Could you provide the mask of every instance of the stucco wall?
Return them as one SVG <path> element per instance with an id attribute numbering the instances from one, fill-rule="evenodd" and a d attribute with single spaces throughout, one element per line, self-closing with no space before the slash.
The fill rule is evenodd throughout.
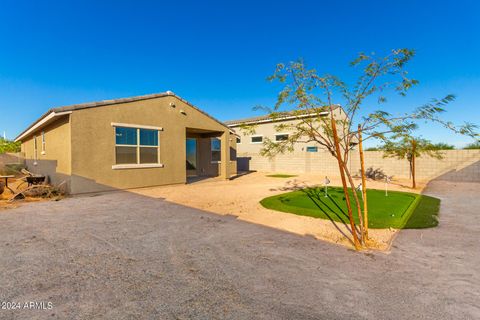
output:
<path id="1" fill-rule="evenodd" d="M 262 143 L 252 143 L 250 139 L 254 136 L 263 136 L 264 140 L 266 137 L 275 142 L 275 135 L 282 134 L 289 134 L 288 130 L 277 130 L 278 125 L 283 124 L 290 126 L 293 126 L 301 123 L 301 120 L 280 120 L 282 121 L 270 122 L 261 122 L 252 126 L 255 132 L 251 133 L 237 125 L 231 126 L 240 137 L 240 142 L 237 146 L 238 153 L 251 153 L 258 154 L 262 148 Z M 299 142 L 294 144 L 294 152 L 304 152 L 307 146 L 315 146 L 320 148 L 321 146 L 314 142 Z M 336 119 L 346 119 L 346 115 L 341 108 L 334 109 L 334 115 Z M 329 120 L 331 117 L 327 116 Z"/>
<path id="2" fill-rule="evenodd" d="M 26 138 L 22 144 L 22 151 L 25 157 L 25 164 L 30 172 L 46 175 L 50 184 L 57 185 L 65 181 L 67 184 L 67 190 L 70 186 L 71 164 L 70 141 L 70 133 L 69 116 L 67 115 L 60 118 L 46 127 Z M 37 141 L 37 159 L 35 162 L 34 151 L 34 137 Z M 42 153 L 42 130 L 45 134 L 45 151 Z"/>
<path id="3" fill-rule="evenodd" d="M 249 153 L 239 153 L 239 168 L 241 162 L 248 162 L 249 170 L 254 170 L 268 172 L 302 173 L 309 172 L 335 176 L 338 175 L 338 166 L 335 158 L 325 151 L 320 151 L 316 153 L 302 152 L 296 152 L 279 155 L 272 159 L 265 158 L 257 154 Z M 427 180 L 436 179 L 454 181 L 473 181 L 480 182 L 480 150 L 447 150 L 443 152 L 444 158 L 440 160 L 426 156 L 417 159 L 417 178 L 420 180 Z M 400 160 L 393 158 L 383 158 L 383 153 L 380 151 L 365 151 L 365 164 L 366 168 L 381 169 L 385 174 L 400 177 L 409 177 L 409 166 L 407 160 Z M 349 165 L 352 173 L 357 173 L 360 169 L 359 156 L 358 152 L 353 151 L 349 161 Z"/>
<path id="4" fill-rule="evenodd" d="M 185 143 L 187 127 L 207 131 L 216 131 L 222 139 L 222 149 L 230 148 L 230 135 L 227 128 L 173 96 L 171 96 L 79 110 L 74 111 L 71 115 L 72 145 L 72 193 L 77 193 L 116 189 L 123 189 L 158 185 L 182 183 L 186 183 L 186 171 L 185 162 L 186 156 Z M 162 168 L 144 168 L 113 170 L 111 166 L 115 164 L 115 136 L 111 122 L 135 125 L 155 126 L 164 128 L 160 135 L 160 162 L 165 166 Z M 228 173 L 228 158 L 227 161 L 217 165 L 219 175 L 226 177 Z M 172 102 L 176 107 L 169 106 Z"/>

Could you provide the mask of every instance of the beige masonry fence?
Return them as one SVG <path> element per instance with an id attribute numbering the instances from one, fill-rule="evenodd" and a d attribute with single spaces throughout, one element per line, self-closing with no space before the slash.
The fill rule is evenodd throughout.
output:
<path id="1" fill-rule="evenodd" d="M 319 150 L 319 152 L 299 152 L 282 154 L 270 159 L 263 157 L 259 154 L 247 153 L 238 154 L 239 164 L 239 170 L 251 170 L 267 172 L 298 173 L 317 173 L 329 175 L 336 175 L 338 169 L 338 165 L 335 158 L 331 156 L 328 152 Z M 480 182 L 480 150 L 445 150 L 441 160 L 426 156 L 418 157 L 416 163 L 417 179 L 425 181 L 436 179 L 440 180 L 470 182 Z M 409 178 L 409 165 L 407 159 L 401 160 L 394 158 L 384 158 L 382 151 L 365 151 L 365 168 L 381 169 L 386 175 L 402 178 Z M 349 163 L 352 173 L 359 173 L 360 168 L 359 155 L 358 151 L 352 151 Z"/>
<path id="2" fill-rule="evenodd" d="M 3 153 L 5 154 L 0 154 L 0 171 L 8 164 L 24 164 L 24 158 L 22 154 L 20 153 Z"/>

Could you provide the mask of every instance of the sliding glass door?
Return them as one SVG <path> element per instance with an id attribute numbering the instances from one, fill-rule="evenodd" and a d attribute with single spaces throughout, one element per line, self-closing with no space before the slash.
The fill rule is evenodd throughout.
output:
<path id="1" fill-rule="evenodd" d="M 197 140 L 194 138 L 187 138 L 186 141 L 186 164 L 187 176 L 193 176 L 197 175 Z"/>

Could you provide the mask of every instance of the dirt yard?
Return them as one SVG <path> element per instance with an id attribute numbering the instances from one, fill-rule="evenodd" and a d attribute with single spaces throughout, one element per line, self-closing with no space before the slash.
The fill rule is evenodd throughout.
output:
<path id="1" fill-rule="evenodd" d="M 351 235 L 347 225 L 315 218 L 269 210 L 261 206 L 259 201 L 266 197 L 281 193 L 287 192 L 296 186 L 322 184 L 325 177 L 320 175 L 310 174 L 301 174 L 296 177 L 286 178 L 267 177 L 268 173 L 254 172 L 229 181 L 212 179 L 208 179 L 184 185 L 178 185 L 139 189 L 132 191 L 142 195 L 157 198 L 164 198 L 169 201 L 219 214 L 238 216 L 238 219 L 294 233 L 302 235 L 310 235 L 316 238 L 345 246 L 352 247 Z M 369 234 L 373 240 L 372 247 L 381 250 L 389 250 L 390 246 L 398 231 L 394 229 L 370 229 Z M 425 185 L 418 182 L 418 188 L 414 191 L 409 188 L 410 182 L 403 180 L 395 180 L 389 186 L 389 190 L 394 190 L 420 193 Z M 384 183 L 376 181 L 368 181 L 368 188 L 384 189 Z M 330 178 L 333 187 L 341 184 L 339 179 Z M 356 179 L 356 184 L 360 183 L 360 179 Z"/>
<path id="2" fill-rule="evenodd" d="M 74 197 L 58 201 L 25 204 L 16 209 L 0 211 L 0 300 L 21 303 L 28 301 L 51 303 L 53 308 L 44 310 L 0 310 L 0 319 L 234 319 L 377 319 L 396 320 L 419 319 L 480 319 L 480 271 L 479 233 L 480 183 L 462 183 L 434 181 L 425 189 L 425 193 L 442 199 L 439 227 L 419 230 L 407 229 L 399 233 L 389 255 L 378 252 L 358 252 L 326 242 L 161 200 L 124 191 Z M 232 191 L 226 187 L 215 190 L 223 195 Z M 262 181 L 261 177 L 250 176 L 243 178 Z M 276 180 L 263 186 L 282 184 Z M 202 192 L 205 198 L 212 197 L 208 192 Z M 197 191 L 197 185 L 186 186 Z"/>
<path id="3" fill-rule="evenodd" d="M 137 189 L 131 191 L 138 194 L 154 198 L 163 198 L 169 201 L 195 208 L 223 215 L 231 215 L 236 216 L 241 220 L 258 224 L 302 235 L 310 235 L 316 238 L 349 247 L 353 247 L 349 226 L 344 224 L 315 218 L 270 210 L 260 205 L 260 200 L 271 195 L 287 192 L 298 186 L 310 186 L 322 184 L 324 179 L 324 175 L 306 174 L 301 174 L 295 177 L 286 178 L 268 177 L 269 173 L 254 172 L 231 180 L 206 179 L 187 184 Z M 398 231 L 394 229 L 369 229 L 369 235 L 372 240 L 370 244 L 372 248 L 384 251 L 388 251 Z M 7 201 L 13 194 L 6 188 L 4 193 L 0 197 L 0 210 L 15 208 L 29 202 L 49 201 L 47 199 L 28 197 L 23 200 L 11 202 Z M 410 192 L 421 192 L 425 186 L 421 181 L 415 191 L 410 188 L 410 180 L 394 180 L 389 186 L 389 190 L 394 190 Z M 368 188 L 384 189 L 384 182 L 369 180 Z M 12 189 L 16 189 L 21 180 L 13 180 L 8 184 Z M 332 186 L 337 186 L 341 184 L 339 178 L 330 178 Z M 356 184 L 360 183 L 360 179 L 355 179 Z"/>
<path id="4" fill-rule="evenodd" d="M 5 188 L 3 193 L 0 196 L 0 210 L 5 209 L 11 209 L 16 208 L 26 203 L 33 202 L 46 201 L 50 199 L 45 199 L 37 197 L 26 197 L 25 199 L 13 201 L 9 201 L 13 195 L 12 191 L 7 188 Z M 12 178 L 8 180 L 8 186 L 16 193 L 18 186 L 23 182 L 19 179 L 14 179 Z M 27 187 L 24 184 L 22 187 L 23 188 Z M 1 181 L 4 182 L 4 180 Z"/>

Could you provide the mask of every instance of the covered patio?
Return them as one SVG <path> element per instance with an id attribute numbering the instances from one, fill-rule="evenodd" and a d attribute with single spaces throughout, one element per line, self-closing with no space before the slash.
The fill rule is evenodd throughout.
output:
<path id="1" fill-rule="evenodd" d="M 232 145 L 230 135 L 220 131 L 212 131 L 196 128 L 186 128 L 186 171 L 187 183 L 200 180 L 204 178 L 215 177 L 228 179 L 231 175 L 236 173 L 236 168 L 233 164 L 236 159 L 231 157 L 232 153 L 230 149 L 235 150 Z"/>

